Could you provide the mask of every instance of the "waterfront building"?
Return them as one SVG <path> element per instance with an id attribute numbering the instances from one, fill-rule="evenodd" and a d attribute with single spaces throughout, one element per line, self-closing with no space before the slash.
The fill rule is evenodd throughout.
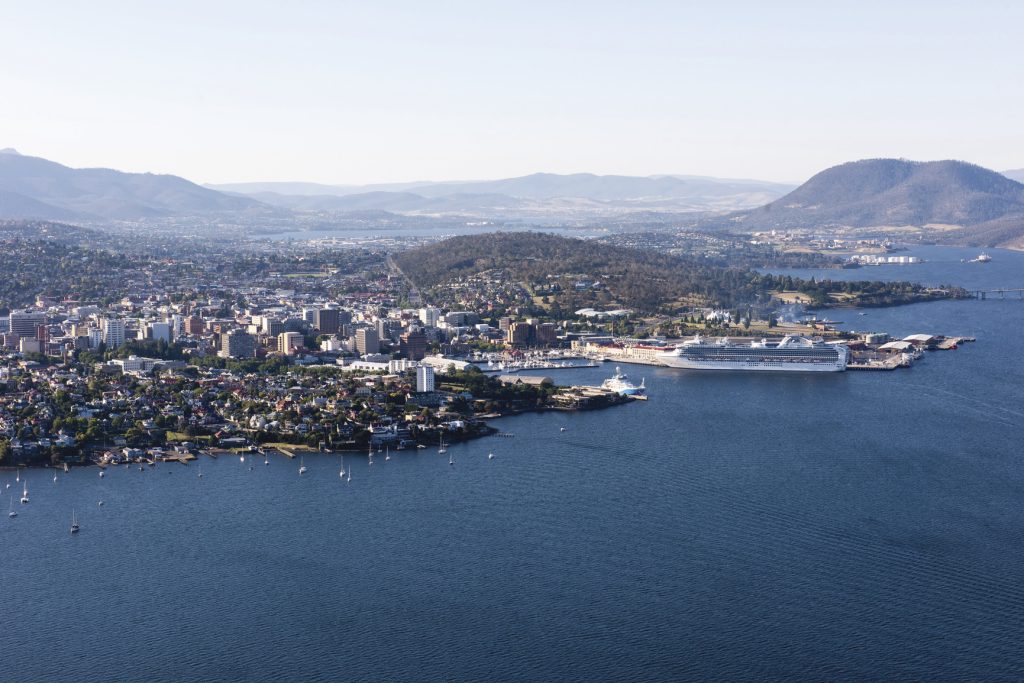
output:
<path id="1" fill-rule="evenodd" d="M 508 329 L 506 339 L 507 343 L 514 346 L 525 346 L 531 343 L 534 336 L 534 330 L 533 326 L 525 322 L 512 322 Z"/>
<path id="2" fill-rule="evenodd" d="M 535 326 L 535 335 L 537 344 L 543 345 L 554 344 L 557 340 L 557 326 L 553 323 L 541 323 Z"/>

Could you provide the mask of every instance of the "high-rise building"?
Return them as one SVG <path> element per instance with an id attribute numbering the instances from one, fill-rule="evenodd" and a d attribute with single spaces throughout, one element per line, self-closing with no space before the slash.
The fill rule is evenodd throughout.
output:
<path id="1" fill-rule="evenodd" d="M 262 323 L 262 330 L 265 335 L 276 337 L 285 331 L 285 325 L 282 320 L 264 317 Z"/>
<path id="2" fill-rule="evenodd" d="M 190 316 L 184 320 L 184 325 L 186 333 L 190 335 L 202 335 L 205 330 L 205 324 L 203 319 L 198 316 Z"/>
<path id="3" fill-rule="evenodd" d="M 514 320 L 510 317 L 507 316 L 499 318 L 499 329 L 502 331 L 507 332 L 511 325 Z"/>
<path id="4" fill-rule="evenodd" d="M 47 323 L 47 317 L 45 312 L 12 311 L 9 318 L 9 332 L 17 335 L 21 338 L 28 338 L 35 339 L 38 327 Z"/>
<path id="5" fill-rule="evenodd" d="M 410 360 L 418 361 L 423 359 L 426 354 L 426 336 L 419 330 L 403 333 L 400 337 L 400 352 L 402 356 Z"/>
<path id="6" fill-rule="evenodd" d="M 88 347 L 94 350 L 98 348 L 103 341 L 103 334 L 102 330 L 95 328 L 91 328 L 87 330 L 88 343 Z"/>
<path id="7" fill-rule="evenodd" d="M 427 307 L 419 309 L 419 319 L 426 327 L 436 327 L 439 318 L 441 313 L 440 309 L 431 307 Z"/>
<path id="8" fill-rule="evenodd" d="M 164 341 L 170 344 L 171 338 L 171 324 L 164 322 L 149 322 L 146 327 L 146 338 L 156 341 Z"/>
<path id="9" fill-rule="evenodd" d="M 433 392 L 435 389 L 435 381 L 434 368 L 430 366 L 419 366 L 416 370 L 416 390 L 418 393 Z"/>
<path id="10" fill-rule="evenodd" d="M 304 308 L 302 312 L 302 318 L 304 322 L 311 326 L 315 326 L 319 309 L 315 308 Z"/>
<path id="11" fill-rule="evenodd" d="M 533 326 L 525 322 L 512 322 L 507 332 L 506 342 L 511 345 L 521 346 L 528 345 L 532 339 L 534 330 Z"/>
<path id="12" fill-rule="evenodd" d="M 319 309 L 316 313 L 314 325 L 322 334 L 335 334 L 339 331 L 340 323 L 339 309 Z"/>
<path id="13" fill-rule="evenodd" d="M 357 350 L 360 355 L 373 354 L 378 353 L 380 348 L 379 339 L 376 329 L 362 328 L 356 331 L 356 346 Z"/>
<path id="14" fill-rule="evenodd" d="M 543 345 L 556 343 L 557 337 L 557 326 L 553 323 L 542 323 L 536 326 L 535 331 L 536 342 Z"/>
<path id="15" fill-rule="evenodd" d="M 103 341 L 108 349 L 115 349 L 125 344 L 125 323 L 124 319 L 106 318 L 102 320 L 102 327 Z"/>
<path id="16" fill-rule="evenodd" d="M 241 329 L 235 329 L 226 333 L 221 336 L 221 349 L 219 355 L 224 358 L 251 358 L 255 356 L 256 352 L 256 338 Z"/>
<path id="17" fill-rule="evenodd" d="M 303 337 L 301 333 L 295 332 L 283 332 L 277 336 L 279 352 L 288 355 L 292 355 L 303 346 Z"/>

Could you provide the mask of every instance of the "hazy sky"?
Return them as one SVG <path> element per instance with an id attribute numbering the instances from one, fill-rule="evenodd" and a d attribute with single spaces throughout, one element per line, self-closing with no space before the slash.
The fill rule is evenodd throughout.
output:
<path id="1" fill-rule="evenodd" d="M 179 0 L 172 2 L 23 2 L 0 0 L 0 145 L 67 164 L 180 174 L 200 182 L 295 180 L 341 183 L 507 177 L 539 171 L 636 174 L 682 173 L 798 181 L 829 165 L 864 157 L 961 158 L 999 170 L 1024 167 L 1024 2 L 828 2 L 685 2 L 391 2 L 227 2 Z"/>

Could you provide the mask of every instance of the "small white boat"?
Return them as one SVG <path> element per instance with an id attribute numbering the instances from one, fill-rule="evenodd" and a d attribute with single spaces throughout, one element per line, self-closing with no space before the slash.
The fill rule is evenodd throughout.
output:
<path id="1" fill-rule="evenodd" d="M 560 427 L 560 432 L 564 432 L 566 431 L 566 427 L 562 426 L 564 427 Z"/>
<path id="2" fill-rule="evenodd" d="M 385 452 L 385 461 L 389 461 L 390 459 L 389 451 L 389 447 L 386 447 Z"/>
<path id="3" fill-rule="evenodd" d="M 17 512 L 14 508 L 13 502 L 14 500 L 13 496 L 11 496 L 9 510 L 9 517 L 13 518 L 17 516 Z"/>
<path id="4" fill-rule="evenodd" d="M 104 501 L 100 500 L 99 502 L 98 500 L 98 506 L 100 507 L 104 506 Z"/>
<path id="5" fill-rule="evenodd" d="M 454 465 L 453 455 L 451 454 L 449 454 L 449 465 Z"/>
<path id="6" fill-rule="evenodd" d="M 97 475 L 101 478 L 102 478 L 105 476 L 105 472 L 102 468 Z"/>
<path id="7" fill-rule="evenodd" d="M 301 476 L 307 472 L 307 468 L 304 464 L 304 459 L 300 459 L 300 467 L 298 471 Z"/>
<path id="8" fill-rule="evenodd" d="M 240 455 L 240 462 L 243 463 L 245 462 L 245 457 L 244 455 Z"/>
<path id="9" fill-rule="evenodd" d="M 341 456 L 341 461 L 339 473 L 339 477 L 343 479 L 345 478 L 345 474 L 346 474 L 344 466 L 344 458 L 345 457 Z"/>
<path id="10" fill-rule="evenodd" d="M 27 489 L 27 482 L 25 482 L 23 490 L 23 494 L 20 500 L 21 504 L 25 504 L 29 503 L 29 499 Z"/>
<path id="11" fill-rule="evenodd" d="M 68 473 L 69 471 L 69 467 L 67 463 L 63 463 L 63 469 L 64 473 Z"/>
<path id="12" fill-rule="evenodd" d="M 70 529 L 71 533 L 73 534 L 78 532 L 80 528 L 74 511 L 73 509 L 73 516 L 72 523 Z"/>
<path id="13" fill-rule="evenodd" d="M 53 482 L 56 483 L 57 483 L 58 479 L 57 475 L 55 474 L 54 473 Z"/>
<path id="14" fill-rule="evenodd" d="M 440 454 L 444 454 L 448 451 L 447 450 L 445 446 L 443 438 L 443 434 L 440 436 L 438 452 Z"/>
<path id="15" fill-rule="evenodd" d="M 494 456 L 493 452 L 489 452 L 491 453 L 488 453 L 488 459 L 490 460 L 494 459 L 495 456 Z"/>

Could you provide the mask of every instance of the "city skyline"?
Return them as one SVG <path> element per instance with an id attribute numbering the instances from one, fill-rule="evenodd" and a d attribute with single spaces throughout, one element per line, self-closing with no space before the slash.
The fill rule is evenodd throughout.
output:
<path id="1" fill-rule="evenodd" d="M 827 167 L 859 158 L 962 159 L 1000 171 L 1024 166 L 1021 135 L 1012 115 L 1024 102 L 1024 94 L 1006 84 L 1021 82 L 1024 60 L 1012 30 L 1024 16 L 1024 9 L 995 3 L 872 4 L 824 13 L 806 2 L 764 7 L 745 2 L 714 9 L 641 2 L 624 9 L 599 2 L 585 12 L 530 3 L 488 8 L 486 14 L 467 4 L 435 10 L 399 2 L 384 9 L 308 2 L 279 12 L 272 6 L 183 3 L 170 9 L 107 2 L 53 13 L 29 6 L 0 9 L 3 59 L 19 66 L 0 77 L 9 105 L 0 115 L 1 145 L 73 166 L 177 174 L 203 183 L 303 181 L 336 184 L 503 178 L 539 172 L 639 175 L 683 174 L 798 182 Z"/>

